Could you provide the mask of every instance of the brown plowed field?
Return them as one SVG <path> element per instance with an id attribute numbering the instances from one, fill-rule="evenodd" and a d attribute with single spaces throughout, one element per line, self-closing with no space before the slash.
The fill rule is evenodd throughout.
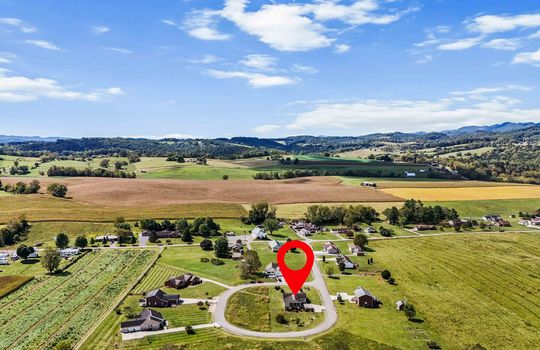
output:
<path id="1" fill-rule="evenodd" d="M 209 202 L 214 203 L 251 203 L 259 201 L 266 201 L 273 204 L 323 202 L 362 202 L 401 201 L 399 197 L 371 188 L 355 187 L 342 185 L 338 179 L 331 177 L 317 177 L 275 181 L 251 180 L 223 181 L 201 180 L 162 180 L 95 178 L 39 178 L 43 193 L 48 184 L 55 182 L 63 183 L 69 186 L 69 197 L 78 202 L 108 207 L 159 206 L 176 204 Z M 2 178 L 3 183 L 14 183 L 22 179 Z M 21 180 L 29 183 L 29 178 Z"/>

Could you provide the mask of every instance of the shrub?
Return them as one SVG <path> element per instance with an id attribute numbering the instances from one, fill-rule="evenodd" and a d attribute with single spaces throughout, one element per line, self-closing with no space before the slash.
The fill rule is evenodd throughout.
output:
<path id="1" fill-rule="evenodd" d="M 219 266 L 219 265 L 223 265 L 226 263 L 223 260 L 215 258 L 213 258 L 210 260 L 212 264 Z"/>
<path id="2" fill-rule="evenodd" d="M 280 324 L 287 324 L 288 322 L 284 315 L 282 314 L 277 314 L 275 320 L 276 318 L 276 322 L 278 322 Z"/>
<path id="3" fill-rule="evenodd" d="M 431 340 L 429 341 L 427 341 L 427 345 L 429 349 L 441 349 L 440 345 L 435 341 Z"/>
<path id="4" fill-rule="evenodd" d="M 192 335 L 196 333 L 195 332 L 192 326 L 189 325 L 185 327 L 186 332 L 188 335 Z"/>
<path id="5" fill-rule="evenodd" d="M 205 257 L 201 257 L 200 260 L 201 261 L 199 262 L 206 263 L 210 261 L 209 259 Z"/>
<path id="6" fill-rule="evenodd" d="M 395 283 L 395 279 L 393 277 L 389 277 L 391 278 L 387 278 L 389 279 L 387 280 L 389 284 L 394 285 Z"/>
<path id="7" fill-rule="evenodd" d="M 382 278 L 386 280 L 388 280 L 391 276 L 391 275 L 390 271 L 386 270 L 383 270 L 381 273 Z"/>
<path id="8" fill-rule="evenodd" d="M 213 250 L 213 244 L 211 240 L 209 239 L 203 239 L 200 243 L 200 245 L 201 249 L 206 250 Z"/>

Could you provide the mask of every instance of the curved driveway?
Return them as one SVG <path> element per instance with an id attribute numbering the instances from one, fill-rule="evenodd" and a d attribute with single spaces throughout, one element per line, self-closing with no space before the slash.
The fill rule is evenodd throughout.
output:
<path id="1" fill-rule="evenodd" d="M 286 332 L 262 332 L 249 330 L 235 326 L 228 322 L 225 317 L 225 312 L 228 299 L 235 293 L 241 290 L 252 287 L 261 286 L 287 285 L 284 283 L 263 283 L 242 285 L 233 287 L 229 289 L 219 296 L 214 314 L 214 321 L 220 325 L 225 330 L 233 334 L 243 336 L 266 338 L 286 338 L 307 337 L 312 336 L 325 331 L 332 327 L 337 322 L 337 313 L 330 294 L 328 290 L 317 262 L 314 262 L 313 267 L 311 272 L 314 278 L 313 282 L 308 282 L 304 285 L 317 288 L 320 294 L 322 303 L 325 309 L 325 318 L 323 322 L 315 327 L 306 330 Z"/>

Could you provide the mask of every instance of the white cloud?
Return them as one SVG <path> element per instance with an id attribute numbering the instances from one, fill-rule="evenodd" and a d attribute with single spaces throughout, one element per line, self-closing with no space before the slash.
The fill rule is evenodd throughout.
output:
<path id="1" fill-rule="evenodd" d="M 63 50 L 51 42 L 50 42 L 42 40 L 25 40 L 26 43 L 33 45 L 40 48 L 51 50 Z"/>
<path id="2" fill-rule="evenodd" d="M 161 22 L 170 26 L 177 26 L 178 24 L 172 20 L 166 19 L 162 20 Z"/>
<path id="3" fill-rule="evenodd" d="M 6 25 L 10 26 L 15 27 L 24 33 L 31 33 L 36 31 L 36 28 L 29 25 L 20 19 L 16 18 L 0 18 L 0 24 Z"/>
<path id="4" fill-rule="evenodd" d="M 7 70 L 1 68 L 0 73 L 0 102 L 20 102 L 31 101 L 43 98 L 69 100 L 99 101 L 111 96 L 119 95 L 124 93 L 119 87 L 112 87 L 104 89 L 98 89 L 88 92 L 83 92 L 71 90 L 61 85 L 55 80 L 44 78 L 30 78 L 22 76 L 7 75 Z"/>
<path id="5" fill-rule="evenodd" d="M 109 47 L 103 47 L 103 49 L 119 53 L 124 54 L 133 54 L 133 51 L 132 51 L 128 49 L 123 48 Z"/>
<path id="6" fill-rule="evenodd" d="M 499 50 L 513 51 L 518 49 L 522 44 L 520 39 L 515 38 L 511 39 L 507 39 L 501 38 L 503 39 L 495 39 L 491 40 L 483 45 L 483 47 Z"/>
<path id="7" fill-rule="evenodd" d="M 91 29 L 93 33 L 97 35 L 106 33 L 110 31 L 110 28 L 105 26 L 92 26 Z"/>
<path id="8" fill-rule="evenodd" d="M 18 55 L 8 52 L 1 52 L 0 55 L 0 64 L 8 64 L 12 62 L 17 56 Z"/>
<path id="9" fill-rule="evenodd" d="M 533 33 L 528 36 L 528 40 L 529 39 L 533 40 L 540 39 L 540 31 L 536 31 L 538 32 Z"/>
<path id="10" fill-rule="evenodd" d="M 524 109 L 517 106 L 521 101 L 503 96 L 496 96 L 479 102 L 475 99 L 463 98 L 443 98 L 436 100 L 366 100 L 354 102 L 332 102 L 316 104 L 312 106 L 310 110 L 298 114 L 293 122 L 286 126 L 288 130 L 296 132 L 319 132 L 349 135 L 360 133 L 386 132 L 395 131 L 397 127 L 404 132 L 412 132 L 420 130 L 429 131 L 441 130 L 469 125 L 483 125 L 506 121 L 520 122 L 534 120 L 540 120 L 540 109 Z"/>
<path id="11" fill-rule="evenodd" d="M 254 133 L 263 135 L 271 133 L 282 128 L 282 126 L 275 124 L 266 124 L 262 125 L 252 128 L 252 130 Z"/>
<path id="12" fill-rule="evenodd" d="M 253 54 L 247 55 L 244 59 L 239 62 L 245 66 L 250 68 L 254 68 L 260 70 L 273 70 L 277 62 L 277 58 L 268 55 L 260 54 Z"/>
<path id="13" fill-rule="evenodd" d="M 318 73 L 318 69 L 314 67 L 300 64 L 293 64 L 291 69 L 296 72 L 303 73 L 313 74 Z"/>
<path id="14" fill-rule="evenodd" d="M 457 91 L 451 92 L 451 95 L 477 95 L 490 94 L 502 92 L 513 91 L 529 91 L 533 89 L 533 87 L 520 85 L 505 85 L 507 86 L 491 87 L 484 87 L 476 88 L 472 90 L 464 91 Z"/>
<path id="15" fill-rule="evenodd" d="M 416 61 L 419 64 L 423 64 L 431 62 L 433 60 L 433 56 L 429 54 L 426 55 Z"/>
<path id="16" fill-rule="evenodd" d="M 442 44 L 438 46 L 439 51 L 440 50 L 447 51 L 456 51 L 465 50 L 476 46 L 480 44 L 483 38 L 484 37 L 473 37 L 471 38 L 467 38 L 448 43 Z"/>
<path id="17" fill-rule="evenodd" d="M 536 66 L 540 66 L 540 49 L 536 50 L 538 51 L 528 52 L 524 52 L 517 54 L 514 58 L 512 62 L 514 64 L 532 64 Z"/>
<path id="18" fill-rule="evenodd" d="M 234 23 L 239 29 L 248 34 L 256 37 L 262 42 L 277 50 L 284 51 L 305 51 L 332 46 L 343 24 L 347 25 L 351 28 L 362 25 L 370 24 L 377 25 L 387 25 L 398 20 L 405 14 L 417 9 L 411 8 L 400 11 L 393 9 L 383 9 L 381 4 L 395 3 L 394 1 L 382 0 L 358 0 L 346 5 L 340 0 L 318 0 L 311 3 L 291 1 L 287 3 L 273 2 L 261 5 L 258 9 L 248 11 L 249 0 L 226 0 L 223 10 L 214 10 L 206 9 L 193 11 L 183 23 L 183 27 L 191 36 L 205 40 L 225 40 L 230 39 L 230 35 L 217 31 L 217 25 L 218 17 L 224 18 Z M 341 27 L 333 29 L 325 27 L 324 22 Z M 172 21 L 167 20 L 166 24 L 175 25 Z"/>
<path id="19" fill-rule="evenodd" d="M 213 77 L 220 79 L 224 79 L 239 78 L 247 80 L 249 85 L 255 88 L 261 88 L 288 85 L 297 83 L 298 79 L 292 78 L 287 76 L 271 75 L 242 71 L 232 71 L 210 70 L 206 70 L 207 74 Z"/>
<path id="20" fill-rule="evenodd" d="M 330 46 L 334 40 L 325 36 L 323 33 L 327 30 L 323 25 L 303 15 L 308 13 L 303 5 L 294 3 L 288 4 L 265 4 L 257 11 L 247 13 L 246 9 L 248 2 L 247 0 L 227 0 L 222 15 L 229 20 L 235 23 L 240 29 L 249 34 L 258 37 L 260 41 L 267 44 L 277 50 L 284 51 L 305 51 L 317 48 Z"/>
<path id="21" fill-rule="evenodd" d="M 210 54 L 206 54 L 204 56 L 199 59 L 195 59 L 189 60 L 187 61 L 191 63 L 202 64 L 209 64 L 217 62 L 221 60 L 222 59 L 218 57 Z"/>
<path id="22" fill-rule="evenodd" d="M 350 50 L 351 46 L 346 44 L 337 44 L 336 46 L 335 44 L 334 51 L 335 53 L 339 53 L 340 54 L 348 52 Z"/>
<path id="23" fill-rule="evenodd" d="M 221 12 L 212 10 L 205 9 L 192 11 L 183 23 L 183 28 L 187 31 L 189 35 L 198 39 L 212 41 L 221 41 L 230 39 L 231 35 L 219 32 L 216 28 L 216 17 L 220 16 Z"/>
<path id="24" fill-rule="evenodd" d="M 480 16 L 473 19 L 468 23 L 467 28 L 472 31 L 480 32 L 486 34 L 506 32 L 521 28 L 531 28 L 540 27 L 540 14 L 524 14 L 522 15 L 508 16 L 486 15 Z"/>

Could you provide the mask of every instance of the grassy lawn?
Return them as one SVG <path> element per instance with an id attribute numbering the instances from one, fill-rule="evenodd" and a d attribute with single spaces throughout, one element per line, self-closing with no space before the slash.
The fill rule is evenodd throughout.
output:
<path id="1" fill-rule="evenodd" d="M 412 302 L 437 334 L 443 348 L 457 348 L 466 344 L 480 344 L 487 348 L 500 349 L 533 349 L 538 342 L 540 303 L 537 274 L 533 272 L 540 270 L 540 236 L 536 234 L 494 234 L 488 235 L 452 236 L 390 241 L 377 241 L 370 244 L 376 250 L 372 255 L 379 264 L 391 271 L 398 284 L 395 288 L 400 291 L 400 297 Z M 380 291 L 373 289 L 375 295 Z"/>
<path id="2" fill-rule="evenodd" d="M 357 287 L 362 287 L 367 289 L 384 303 L 378 308 L 372 309 L 359 307 L 347 301 L 342 304 L 336 303 L 338 314 L 338 327 L 346 328 L 350 332 L 375 341 L 404 349 L 425 349 L 427 340 L 434 339 L 435 334 L 431 331 L 428 322 L 410 322 L 402 312 L 398 312 L 395 308 L 395 302 L 405 297 L 396 286 L 391 286 L 378 276 L 353 276 L 341 276 L 337 278 L 325 278 L 330 293 L 334 295 L 339 292 L 346 293 L 352 295 Z M 423 315 L 419 313 L 417 317 L 423 320 Z"/>
<path id="3" fill-rule="evenodd" d="M 245 289 L 234 294 L 229 300 L 227 305 L 226 316 L 230 322 L 240 327 L 258 331 L 270 332 L 271 331 L 292 331 L 310 328 L 320 323 L 324 317 L 324 313 L 292 312 L 288 312 L 284 311 L 284 306 L 281 292 L 272 287 L 261 287 L 263 286 Z M 306 291 L 309 298 L 313 303 L 320 302 L 319 296 L 315 290 Z M 283 314 L 287 320 L 287 324 L 281 324 L 276 321 L 277 314 Z"/>
<path id="4" fill-rule="evenodd" d="M 240 262 L 229 259 L 222 259 L 226 264 L 218 266 L 208 262 L 204 263 L 199 260 L 203 257 L 210 259 L 215 257 L 214 251 L 203 251 L 199 246 L 194 247 L 169 247 L 163 252 L 161 258 L 157 261 L 161 264 L 170 267 L 191 272 L 199 276 L 204 277 L 218 281 L 222 283 L 235 285 L 243 282 L 239 276 L 239 272 L 237 268 Z"/>
<path id="5" fill-rule="evenodd" d="M 21 260 L 15 261 L 10 261 L 10 265 L 0 265 L 0 276 L 14 275 L 29 276 L 33 276 L 42 275 L 48 272 L 44 269 L 42 265 L 40 259 L 29 259 L 25 262 Z M 61 268 L 69 262 L 66 260 L 62 260 L 60 267 Z"/>
<path id="6" fill-rule="evenodd" d="M 177 290 L 165 287 L 163 283 L 171 277 L 180 275 L 184 273 L 182 270 L 162 265 L 158 263 L 153 266 L 147 274 L 136 287 L 132 290 L 131 294 L 142 294 L 151 290 L 158 288 L 162 289 L 165 293 L 179 294 L 183 298 L 211 298 L 220 294 L 226 289 L 212 282 L 204 282 L 199 285 Z"/>

